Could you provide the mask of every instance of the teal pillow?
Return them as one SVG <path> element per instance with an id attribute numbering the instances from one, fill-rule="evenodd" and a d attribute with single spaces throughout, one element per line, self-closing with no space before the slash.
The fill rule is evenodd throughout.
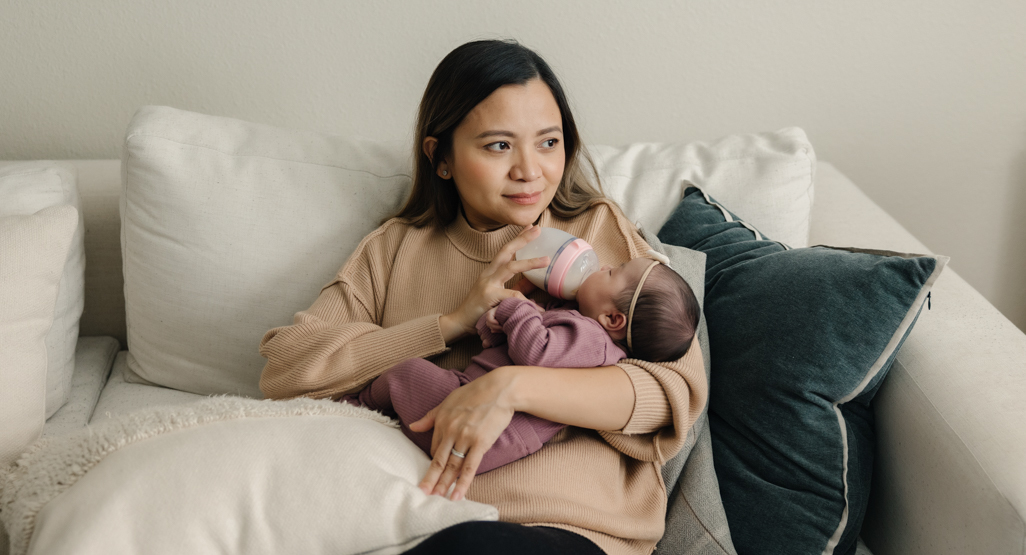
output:
<path id="1" fill-rule="evenodd" d="M 657 236 L 663 242 L 701 251 L 707 255 L 704 315 L 707 321 L 711 361 L 709 416 L 715 468 L 732 539 L 739 554 L 854 554 L 869 494 L 874 444 L 872 400 L 927 299 L 928 292 L 948 259 L 944 257 L 820 247 L 794 249 L 764 237 L 697 188 L 691 187 Z"/>

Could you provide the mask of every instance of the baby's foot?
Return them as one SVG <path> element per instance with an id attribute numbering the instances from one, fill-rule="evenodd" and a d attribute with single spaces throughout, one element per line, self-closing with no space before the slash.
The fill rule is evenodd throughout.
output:
<path id="1" fill-rule="evenodd" d="M 359 395 L 349 394 L 345 395 L 338 400 L 338 402 L 347 403 L 359 407 L 363 407 L 364 405 L 360 400 L 358 396 Z"/>

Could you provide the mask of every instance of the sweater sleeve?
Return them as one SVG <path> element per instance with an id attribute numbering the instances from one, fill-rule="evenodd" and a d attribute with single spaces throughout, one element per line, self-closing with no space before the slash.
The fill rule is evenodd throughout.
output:
<path id="1" fill-rule="evenodd" d="M 260 387 L 267 398 L 278 399 L 306 396 L 317 398 L 335 397 L 357 391 L 390 367 L 407 358 L 425 358 L 445 351 L 446 347 L 438 321 L 440 314 L 428 315 L 386 328 L 381 327 L 377 298 L 387 285 L 392 257 L 395 241 L 376 241 L 384 226 L 363 240 L 333 280 L 323 288 L 311 307 L 296 314 L 292 325 L 273 328 L 262 339 L 259 350 L 267 360 L 260 379 Z"/>
<path id="2" fill-rule="evenodd" d="M 533 306 L 534 302 L 508 297 L 500 303 L 496 311 L 496 319 L 503 327 L 509 342 L 508 352 L 511 359 L 518 365 L 539 366 L 558 368 L 589 368 L 614 364 L 626 355 L 612 340 L 598 322 L 570 310 L 554 310 L 541 313 Z"/>
<path id="3" fill-rule="evenodd" d="M 635 459 L 663 463 L 671 458 L 683 447 L 689 431 L 706 405 L 708 390 L 703 358 L 696 336 L 686 354 L 679 360 L 660 363 L 653 363 L 636 359 L 623 359 L 616 364 L 626 373 L 634 388 L 635 405 L 627 424 L 619 431 L 599 431 L 600 435 L 614 448 Z M 593 210 L 603 210 L 609 217 L 598 216 L 590 226 L 589 242 L 595 247 L 601 260 L 627 260 L 643 256 L 650 247 L 617 207 L 605 205 L 607 209 L 597 205 Z"/>
<path id="4" fill-rule="evenodd" d="M 678 453 L 683 447 L 689 431 L 705 407 L 708 391 L 705 375 L 703 357 L 696 338 L 684 356 L 675 362 L 655 363 L 634 359 L 625 359 L 617 364 L 628 376 L 635 390 L 635 406 L 629 421 L 620 431 L 599 431 L 600 435 L 616 449 L 635 459 L 664 463 Z"/>

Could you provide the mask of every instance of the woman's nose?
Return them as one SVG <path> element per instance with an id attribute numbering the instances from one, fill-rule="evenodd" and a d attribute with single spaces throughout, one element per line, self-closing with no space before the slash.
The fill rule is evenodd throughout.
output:
<path id="1" fill-rule="evenodd" d="M 510 172 L 510 177 L 514 180 L 530 182 L 535 180 L 542 176 L 541 168 L 535 154 L 531 152 L 522 150 L 518 158 Z"/>

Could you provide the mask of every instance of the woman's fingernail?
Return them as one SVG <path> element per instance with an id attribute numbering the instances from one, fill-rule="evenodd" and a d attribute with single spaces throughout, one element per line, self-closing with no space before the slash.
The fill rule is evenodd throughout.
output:
<path id="1" fill-rule="evenodd" d="M 452 496 L 452 500 L 454 501 L 458 501 L 462 499 L 462 494 L 459 492 L 454 492 L 454 494 Z"/>

